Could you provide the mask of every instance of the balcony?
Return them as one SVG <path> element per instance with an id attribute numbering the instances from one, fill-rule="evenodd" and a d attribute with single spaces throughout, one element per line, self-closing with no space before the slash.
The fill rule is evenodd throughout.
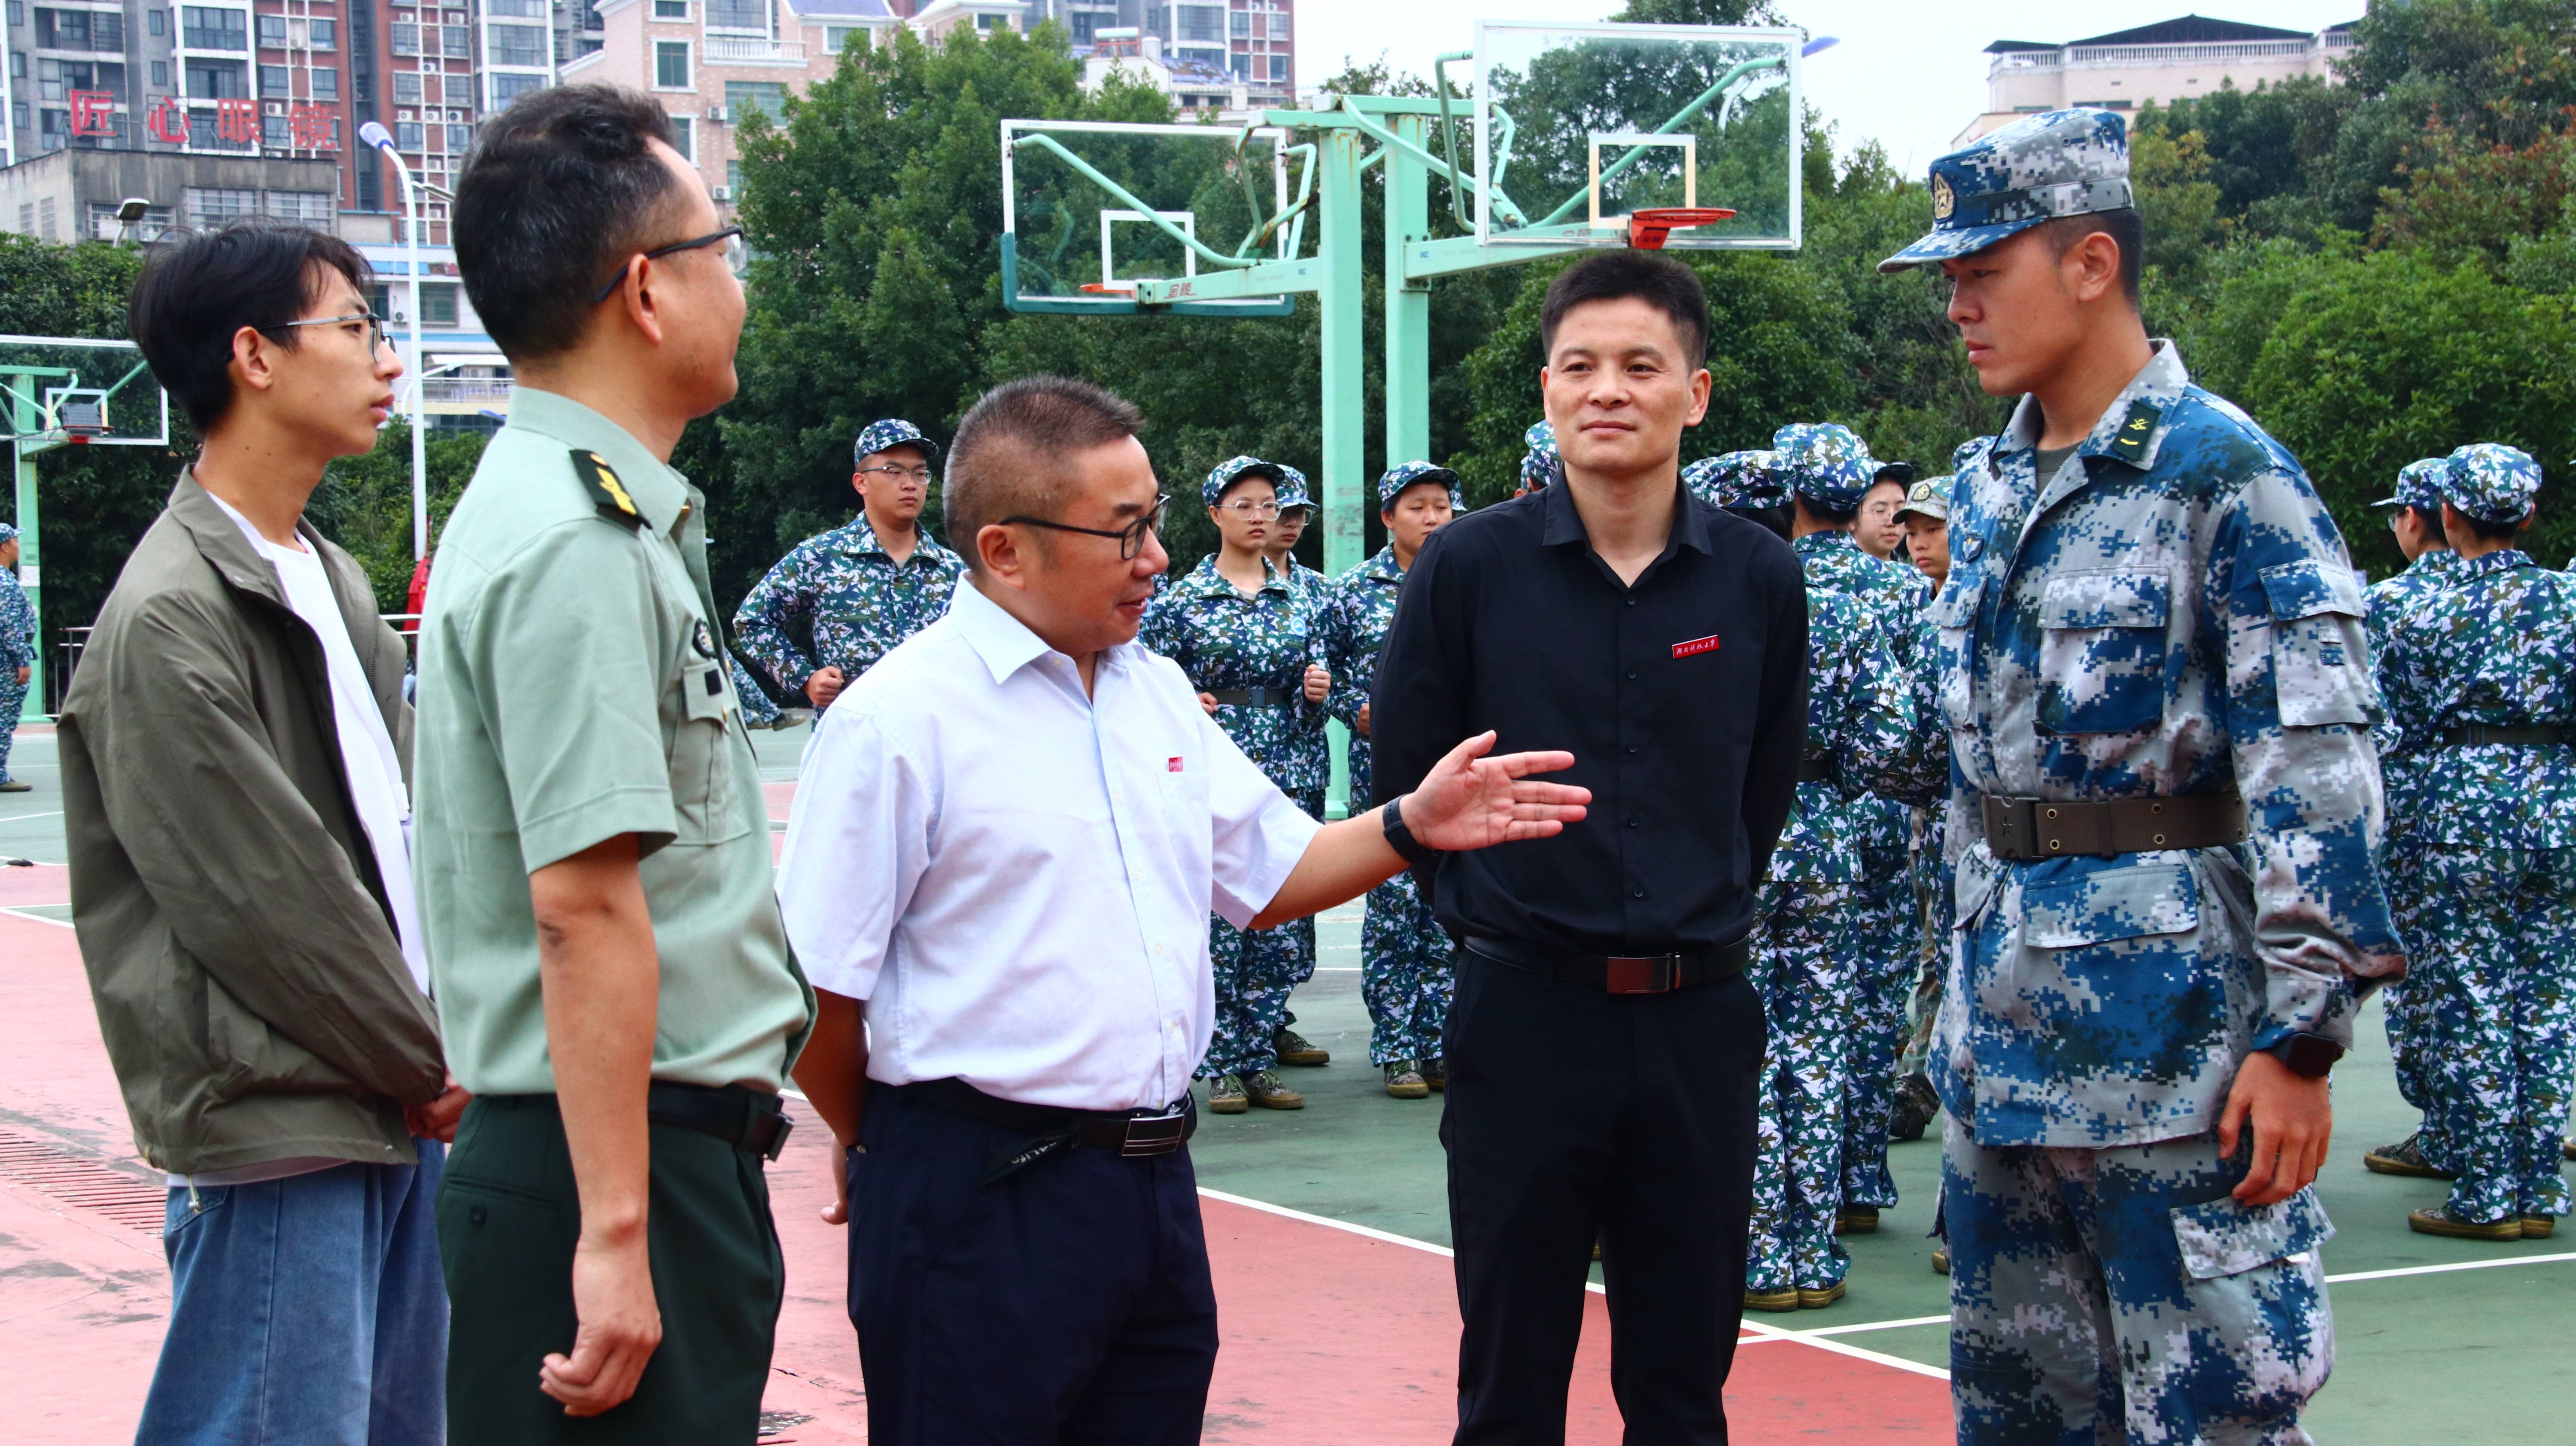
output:
<path id="1" fill-rule="evenodd" d="M 806 63 L 806 46 L 801 42 L 787 42 L 765 39 L 726 37 L 709 34 L 702 41 L 702 60 L 708 64 L 736 64 L 802 66 Z"/>
<path id="2" fill-rule="evenodd" d="M 486 408 L 507 411 L 513 383 L 508 380 L 430 377 L 420 382 L 424 411 L 473 411 Z"/>

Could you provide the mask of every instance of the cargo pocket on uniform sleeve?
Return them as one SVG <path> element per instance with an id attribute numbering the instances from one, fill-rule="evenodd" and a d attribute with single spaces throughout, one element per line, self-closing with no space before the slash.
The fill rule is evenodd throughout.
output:
<path id="1" fill-rule="evenodd" d="M 2318 1247 L 2335 1233 L 2311 1186 L 2271 1206 L 2248 1208 L 2227 1197 L 2170 1211 L 2194 1320 L 2195 1351 L 2213 1349 L 2227 1358 L 2228 1367 L 2192 1372 L 2195 1414 L 2204 1422 L 2271 1419 L 2298 1408 L 2324 1384 L 2333 1360 L 2331 1321 Z"/>
<path id="2" fill-rule="evenodd" d="M 2043 586 L 2038 619 L 2041 629 L 2036 719 L 2040 732 L 2056 734 L 2121 733 L 2149 728 L 2161 720 L 2166 689 L 2164 658 L 2170 609 L 2170 585 L 2165 572 L 2155 570 L 2105 570 L 2050 577 Z"/>
<path id="3" fill-rule="evenodd" d="M 2260 578 L 2272 616 L 2271 647 L 2279 715 L 2285 727 L 2367 723 L 2377 703 L 2363 630 L 2366 607 L 2357 577 L 2349 570 L 2311 558 L 2262 568 Z"/>

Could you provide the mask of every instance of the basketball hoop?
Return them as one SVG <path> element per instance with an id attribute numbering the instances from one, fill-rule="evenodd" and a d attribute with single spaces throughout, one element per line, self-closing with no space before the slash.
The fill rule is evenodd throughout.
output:
<path id="1" fill-rule="evenodd" d="M 1709 224 L 1733 218 L 1736 210 L 1724 208 L 1682 207 L 1641 209 L 1631 214 L 1628 244 L 1634 249 L 1663 250 L 1670 231 Z"/>

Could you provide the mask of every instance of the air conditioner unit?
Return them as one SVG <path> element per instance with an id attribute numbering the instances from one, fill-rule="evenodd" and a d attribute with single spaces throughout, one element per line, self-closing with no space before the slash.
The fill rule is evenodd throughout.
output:
<path id="1" fill-rule="evenodd" d="M 728 185 L 719 184 L 711 186 L 711 193 L 712 199 L 718 202 L 729 202 L 732 198 L 732 188 Z"/>
<path id="2" fill-rule="evenodd" d="M 712 123 L 719 124 L 727 123 L 730 118 L 726 107 L 719 105 L 708 107 L 704 114 L 704 119 Z"/>

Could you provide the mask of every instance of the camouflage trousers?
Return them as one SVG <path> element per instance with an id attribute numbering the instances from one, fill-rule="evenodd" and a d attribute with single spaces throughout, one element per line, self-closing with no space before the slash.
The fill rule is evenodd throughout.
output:
<path id="1" fill-rule="evenodd" d="M 1210 949 L 1215 988 L 1216 1017 L 1208 1052 L 1196 1075 L 1201 1080 L 1276 1068 L 1276 1032 L 1294 1021 L 1287 1004 L 1292 991 L 1312 978 L 1316 961 L 1315 926 L 1310 916 L 1257 932 L 1244 932 L 1212 914 L 1210 926 Z M 1324 807 L 1322 791 L 1289 795 L 1312 816 L 1320 817 Z"/>
<path id="2" fill-rule="evenodd" d="M 10 777 L 7 766 L 15 730 L 21 718 L 27 690 L 26 685 L 14 682 L 14 669 L 0 675 L 0 781 L 7 781 Z"/>
<path id="3" fill-rule="evenodd" d="M 1746 1273 L 1747 1290 L 1826 1289 L 1845 1278 L 1850 1258 L 1834 1234 L 1842 1199 L 1843 1097 L 1849 1066 L 1849 985 L 1866 944 L 1854 921 L 1856 887 L 1845 883 L 1773 883 L 1764 890 L 1772 907 L 1756 936 L 1750 975 L 1766 1013 L 1767 1049 L 1757 1099 L 1756 1154 Z"/>
<path id="4" fill-rule="evenodd" d="M 1443 1053 L 1442 1036 L 1454 987 L 1452 945 L 1408 869 L 1370 891 L 1366 897 L 1362 939 L 1362 995 L 1372 1021 L 1371 1064 L 1438 1057 Z"/>
<path id="5" fill-rule="evenodd" d="M 1951 1264 L 1951 1361 L 1956 1439 L 1963 1446 L 2112 1441 L 2132 1446 L 2310 1446 L 2298 1413 L 2325 1382 L 2333 1363 L 2332 1323 L 2318 1248 L 2333 1232 L 2311 1188 L 2269 1208 L 2245 1209 L 2228 1195 L 2244 1174 L 2244 1159 L 2222 1160 L 2211 1135 L 2108 1149 L 1983 1146 L 1954 1119 L 1945 1133 L 1943 1213 Z"/>
<path id="6" fill-rule="evenodd" d="M 1848 1065 L 1843 1103 L 1842 1204 L 1886 1209 L 1898 1203 L 1898 1192 L 1887 1165 L 1889 1128 L 1910 996 L 1921 971 L 1922 914 L 1911 868 L 1895 871 L 1885 883 L 1861 885 L 1852 923 L 1861 944 L 1845 994 L 1849 1008 Z"/>
<path id="7" fill-rule="evenodd" d="M 2422 890 L 2439 904 L 2421 922 L 2426 953 L 2436 962 L 2440 982 L 2423 1005 L 2424 1074 L 2446 1164 L 2457 1172 L 2449 1203 L 2455 1215 L 2485 1223 L 2514 1215 L 2552 1217 L 2569 1213 L 2570 1197 L 2561 1153 L 2576 1066 L 2576 849 L 2477 848 L 2427 844 L 2422 853 Z"/>
<path id="8" fill-rule="evenodd" d="M 2408 957 L 2407 975 L 2386 985 L 2380 993 L 2398 1090 L 2407 1104 L 2423 1114 L 2418 1145 L 2435 1164 L 2449 1169 L 2450 1154 L 2441 1138 L 2431 1071 L 2430 1019 L 2443 986 L 2441 962 L 2433 956 L 2425 932 L 2434 903 L 2422 880 L 2422 845 L 2410 840 L 2390 845 L 2381 856 L 2380 867 L 2395 924 Z"/>

